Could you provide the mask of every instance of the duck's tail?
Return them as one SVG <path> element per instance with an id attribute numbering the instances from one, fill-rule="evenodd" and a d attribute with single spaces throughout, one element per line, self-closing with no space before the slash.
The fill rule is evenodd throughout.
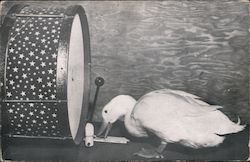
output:
<path id="1" fill-rule="evenodd" d="M 238 119 L 237 123 L 231 122 L 231 124 L 226 127 L 223 132 L 219 132 L 218 134 L 220 135 L 224 135 L 229 134 L 236 133 L 241 131 L 244 130 L 244 127 L 245 129 L 246 125 L 241 125 L 241 122 L 239 116 Z"/>
<path id="2" fill-rule="evenodd" d="M 245 125 L 241 125 L 241 121 L 239 117 L 238 116 L 238 120 L 234 127 L 234 132 L 231 133 L 236 133 L 241 131 L 245 129 L 244 128 L 247 126 Z"/>

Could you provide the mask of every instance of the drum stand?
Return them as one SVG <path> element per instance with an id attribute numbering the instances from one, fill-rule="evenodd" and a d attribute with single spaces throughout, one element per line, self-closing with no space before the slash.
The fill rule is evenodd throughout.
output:
<path id="1" fill-rule="evenodd" d="M 93 116 L 96 106 L 97 98 L 99 93 L 100 87 L 104 85 L 104 79 L 101 77 L 97 77 L 95 80 L 96 90 L 94 99 L 93 104 L 94 105 L 90 105 L 90 108 L 88 116 L 88 123 L 86 124 L 85 131 L 85 138 L 83 139 L 85 142 L 82 142 L 81 146 L 83 146 L 83 143 L 84 143 L 86 147 L 90 147 L 94 145 L 94 141 L 96 142 L 113 143 L 118 143 L 125 144 L 130 141 L 129 140 L 123 137 L 117 137 L 109 136 L 106 138 L 100 138 L 95 136 L 94 133 L 94 127 L 92 123 Z"/>

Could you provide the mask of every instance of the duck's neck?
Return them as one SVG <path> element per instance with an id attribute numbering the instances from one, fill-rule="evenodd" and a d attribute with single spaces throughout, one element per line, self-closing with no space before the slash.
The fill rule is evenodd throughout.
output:
<path id="1" fill-rule="evenodd" d="M 135 105 L 133 105 L 133 107 L 129 109 L 128 110 L 126 114 L 125 115 L 124 122 L 125 126 L 129 133 L 133 135 L 138 137 L 142 137 L 147 136 L 146 132 L 143 129 L 134 118 L 132 113 Z"/>
<path id="2" fill-rule="evenodd" d="M 135 104 L 130 104 L 127 108 L 127 112 L 126 112 L 124 120 L 126 126 L 126 124 L 132 124 L 130 123 L 131 121 L 131 115 L 135 106 Z"/>

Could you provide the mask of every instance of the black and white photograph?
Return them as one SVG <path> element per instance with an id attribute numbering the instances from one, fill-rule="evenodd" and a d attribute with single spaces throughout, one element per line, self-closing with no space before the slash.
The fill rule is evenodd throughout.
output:
<path id="1" fill-rule="evenodd" d="M 0 12 L 1 19 L 0 56 L 0 124 L 1 134 L 0 161 L 142 161 L 236 161 L 249 161 L 249 122 L 250 118 L 249 105 L 249 77 L 250 73 L 249 56 L 250 9 L 248 0 L 204 0 L 104 1 L 0 1 Z"/>

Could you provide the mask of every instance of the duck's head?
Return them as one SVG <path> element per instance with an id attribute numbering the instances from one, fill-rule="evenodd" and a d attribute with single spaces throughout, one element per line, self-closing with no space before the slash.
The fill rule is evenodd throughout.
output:
<path id="1" fill-rule="evenodd" d="M 97 132 L 97 136 L 99 136 L 103 134 L 105 132 L 104 138 L 106 138 L 107 137 L 110 130 L 111 130 L 112 124 L 116 122 L 118 119 L 123 120 L 126 114 L 132 111 L 136 103 L 136 101 L 133 97 L 126 95 L 119 95 L 114 98 L 106 105 L 104 107 L 102 111 L 103 122 L 101 127 L 98 133 Z"/>

